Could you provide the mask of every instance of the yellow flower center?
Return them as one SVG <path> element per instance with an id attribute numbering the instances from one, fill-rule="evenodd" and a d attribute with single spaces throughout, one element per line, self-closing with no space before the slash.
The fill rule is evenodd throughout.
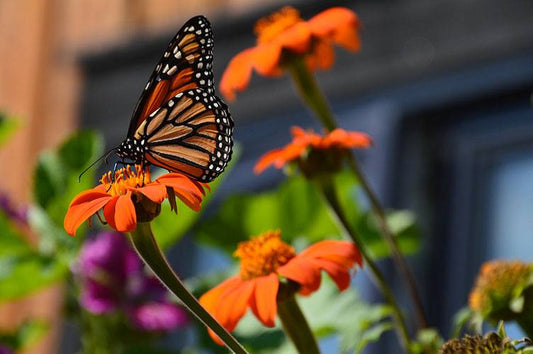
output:
<path id="1" fill-rule="evenodd" d="M 240 258 L 241 265 L 240 270 L 241 278 L 245 280 L 267 275 L 276 272 L 277 268 L 285 264 L 295 256 L 294 248 L 280 240 L 280 230 L 276 231 L 269 231 L 251 239 L 252 240 L 239 243 L 237 250 L 234 252 L 234 256 Z"/>
<path id="2" fill-rule="evenodd" d="M 513 299 L 513 295 L 515 291 L 526 283 L 531 275 L 533 269 L 531 265 L 518 261 L 493 261 L 486 263 L 482 266 L 474 288 L 469 297 L 469 305 L 473 310 L 480 311 L 486 311 L 492 309 L 497 304 L 492 301 L 501 301 L 507 304 Z"/>
<path id="3" fill-rule="evenodd" d="M 257 37 L 257 44 L 263 44 L 271 41 L 283 31 L 299 22 L 303 21 L 299 13 L 294 7 L 287 6 L 278 11 L 257 21 L 254 30 Z"/>
<path id="4" fill-rule="evenodd" d="M 134 171 L 129 164 L 127 166 L 116 171 L 113 180 L 112 176 L 112 172 L 110 171 L 103 175 L 100 181 L 101 183 L 109 194 L 114 196 L 126 194 L 128 188 L 136 188 L 151 182 L 151 177 L 148 167 L 143 171 L 141 165 L 136 165 Z"/>

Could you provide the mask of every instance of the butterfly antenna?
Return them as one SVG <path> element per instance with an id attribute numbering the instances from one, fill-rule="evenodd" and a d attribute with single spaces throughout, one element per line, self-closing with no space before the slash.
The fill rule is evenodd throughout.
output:
<path id="1" fill-rule="evenodd" d="M 89 165 L 86 169 L 81 172 L 78 178 L 78 183 L 82 182 L 81 181 L 81 177 L 89 170 L 100 161 L 105 158 L 106 163 L 108 159 L 110 154 L 118 148 L 115 147 L 107 152 Z"/>

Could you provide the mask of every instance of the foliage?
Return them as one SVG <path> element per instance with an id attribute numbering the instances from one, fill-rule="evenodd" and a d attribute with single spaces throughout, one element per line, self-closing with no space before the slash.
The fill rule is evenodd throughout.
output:
<path id="1" fill-rule="evenodd" d="M 290 242 L 304 235 L 308 242 L 311 243 L 328 238 L 340 238 L 340 231 L 332 219 L 328 209 L 314 185 L 309 183 L 303 176 L 295 176 L 285 180 L 276 190 L 259 193 L 233 195 L 224 202 L 216 215 L 206 220 L 196 228 L 196 236 L 201 242 L 218 247 L 230 254 L 234 251 L 236 243 L 247 240 L 251 235 L 256 235 L 270 229 L 281 229 L 283 239 Z M 390 256 L 390 250 L 380 235 L 373 217 L 369 212 L 361 210 L 356 201 L 357 189 L 354 185 L 354 177 L 349 173 L 343 173 L 336 176 L 335 182 L 339 190 L 339 196 L 346 210 L 350 210 L 349 219 L 375 259 Z M 419 231 L 413 214 L 407 211 L 391 211 L 387 217 L 393 232 L 398 235 L 401 251 L 410 255 L 419 249 Z"/>
<path id="2" fill-rule="evenodd" d="M 12 332 L 0 333 L 0 344 L 3 344 L 14 350 L 21 350 L 29 347 L 35 343 L 39 339 L 48 331 L 49 325 L 44 322 L 40 321 L 28 321 L 18 328 Z"/>
<path id="3" fill-rule="evenodd" d="M 6 143 L 7 141 L 17 129 L 19 127 L 19 123 L 17 119 L 1 112 L 0 113 L 0 147 Z"/>

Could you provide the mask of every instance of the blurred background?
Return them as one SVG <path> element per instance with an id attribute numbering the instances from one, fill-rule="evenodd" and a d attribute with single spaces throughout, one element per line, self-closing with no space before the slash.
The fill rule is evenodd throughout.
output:
<path id="1" fill-rule="evenodd" d="M 356 55 L 337 50 L 337 59 L 331 71 L 317 73 L 343 128 L 366 131 L 375 139 L 375 146 L 361 156 L 365 170 L 386 207 L 410 209 L 417 215 L 422 231 L 422 251 L 412 260 L 431 324 L 447 334 L 451 316 L 464 305 L 481 262 L 495 258 L 532 260 L 533 236 L 533 112 L 531 101 L 533 85 L 533 3 L 529 0 L 369 0 L 349 1 L 207 0 L 191 1 L 159 0 L 0 0 L 0 110 L 21 120 L 21 127 L 0 152 L 1 189 L 19 205 L 30 202 L 31 171 L 40 151 L 54 147 L 77 128 L 93 128 L 103 132 L 107 148 L 114 147 L 125 137 L 129 118 L 144 85 L 172 35 L 193 15 L 204 14 L 212 21 L 215 37 L 215 78 L 218 82 L 231 56 L 254 44 L 253 27 L 256 20 L 287 4 L 297 7 L 305 19 L 335 4 L 355 9 L 362 23 L 362 50 Z M 219 192 L 215 204 L 236 191 L 260 191 L 276 185 L 284 178 L 281 172 L 272 170 L 255 177 L 252 167 L 261 153 L 289 142 L 289 128 L 294 125 L 318 127 L 298 99 L 288 79 L 266 79 L 254 76 L 249 88 L 229 105 L 235 121 L 235 135 L 242 148 L 242 156 Z M 65 341 L 58 314 L 61 304 L 61 286 L 54 286 L 31 297 L 0 305 L 0 328 L 9 328 L 34 315 L 55 320 L 54 328 L 33 352 L 56 353 Z M 185 276 L 211 268 L 217 261 L 205 262 L 206 251 L 185 238 L 170 257 Z"/>

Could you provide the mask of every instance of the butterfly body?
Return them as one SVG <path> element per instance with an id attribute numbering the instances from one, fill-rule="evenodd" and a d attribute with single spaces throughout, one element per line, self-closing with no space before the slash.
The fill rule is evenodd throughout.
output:
<path id="1" fill-rule="evenodd" d="M 233 142 L 233 122 L 227 106 L 214 92 L 212 68 L 212 58 L 213 39 L 211 27 L 207 19 L 202 16 L 197 16 L 187 21 L 170 43 L 151 76 L 137 104 L 132 117 L 126 138 L 116 149 L 116 155 L 124 161 L 143 165 L 152 164 L 176 172 L 181 172 L 192 178 L 202 182 L 210 182 L 222 172 L 231 158 Z"/>

